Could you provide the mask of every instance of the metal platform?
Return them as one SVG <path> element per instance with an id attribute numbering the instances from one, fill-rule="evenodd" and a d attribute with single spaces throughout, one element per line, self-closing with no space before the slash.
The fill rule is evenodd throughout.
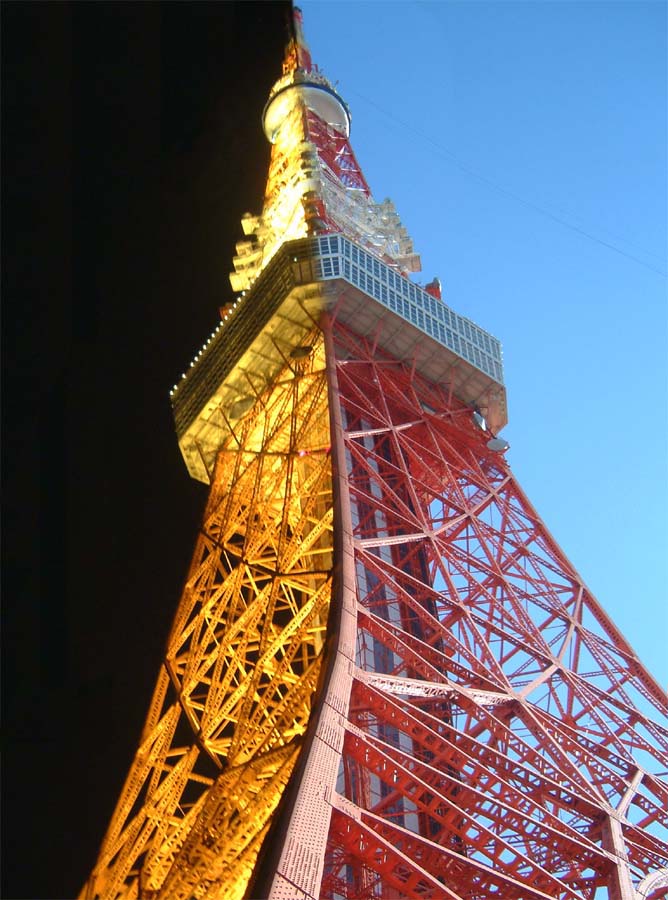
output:
<path id="1" fill-rule="evenodd" d="M 447 384 L 454 395 L 483 414 L 492 433 L 497 433 L 507 422 L 505 389 L 503 383 L 501 347 L 498 340 L 355 243 L 339 234 L 285 243 L 253 285 L 232 308 L 191 363 L 187 372 L 171 394 L 179 444 L 191 477 L 207 483 L 220 444 L 232 426 L 318 324 L 325 310 L 437 384 Z"/>

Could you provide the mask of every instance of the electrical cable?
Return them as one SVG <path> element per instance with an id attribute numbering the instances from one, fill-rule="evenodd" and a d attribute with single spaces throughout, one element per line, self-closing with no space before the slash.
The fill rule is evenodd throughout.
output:
<path id="1" fill-rule="evenodd" d="M 501 194 L 545 216 L 567 228 L 633 261 L 665 278 L 666 272 L 613 244 L 570 222 L 547 209 L 499 185 L 489 178 L 472 169 L 460 160 L 457 156 L 434 140 L 428 135 L 391 113 L 369 98 L 347 87 L 346 92 L 354 95 L 375 108 L 381 113 L 420 139 L 430 144 L 441 154 L 447 158 L 460 170 Z M 647 254 L 659 258 L 656 254 L 643 250 Z"/>

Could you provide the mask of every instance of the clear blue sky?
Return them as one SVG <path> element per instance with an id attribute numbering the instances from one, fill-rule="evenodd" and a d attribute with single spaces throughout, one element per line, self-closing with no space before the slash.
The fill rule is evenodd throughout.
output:
<path id="1" fill-rule="evenodd" d="M 659 2 L 581 2 L 565 0 L 546 2 L 355 2 L 301 0 L 306 34 L 314 60 L 335 84 L 352 110 L 351 142 L 376 199 L 391 196 L 423 260 L 422 281 L 440 276 L 448 304 L 500 338 L 503 344 L 510 422 L 503 434 L 512 445 L 508 456 L 515 474 L 545 522 L 597 598 L 662 685 L 668 685 L 668 325 L 666 283 L 667 210 L 666 85 L 666 4 Z"/>

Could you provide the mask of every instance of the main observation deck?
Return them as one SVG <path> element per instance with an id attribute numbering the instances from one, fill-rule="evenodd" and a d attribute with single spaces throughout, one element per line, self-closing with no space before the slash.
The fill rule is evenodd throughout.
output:
<path id="1" fill-rule="evenodd" d="M 171 395 L 180 448 L 192 478 L 208 483 L 219 447 L 234 425 L 315 327 L 324 309 L 372 340 L 395 358 L 404 360 L 432 381 L 449 384 L 455 396 L 483 414 L 492 432 L 497 433 L 507 422 L 501 346 L 499 341 L 354 242 L 339 233 L 284 243 L 245 295 L 240 297 L 195 357 Z"/>

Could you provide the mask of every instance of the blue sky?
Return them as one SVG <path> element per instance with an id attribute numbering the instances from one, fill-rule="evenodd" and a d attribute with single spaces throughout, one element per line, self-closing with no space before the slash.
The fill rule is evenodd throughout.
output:
<path id="1" fill-rule="evenodd" d="M 377 200 L 391 196 L 423 262 L 422 282 L 441 277 L 445 302 L 502 340 L 510 421 L 502 435 L 512 444 L 508 456 L 515 474 L 545 522 L 597 598 L 662 685 L 668 685 L 668 326 L 666 284 L 667 209 L 666 80 L 666 4 L 656 2 L 552 0 L 548 2 L 342 2 L 338 0 L 302 0 L 305 30 L 314 60 L 337 86 L 352 111 L 351 143 Z"/>

